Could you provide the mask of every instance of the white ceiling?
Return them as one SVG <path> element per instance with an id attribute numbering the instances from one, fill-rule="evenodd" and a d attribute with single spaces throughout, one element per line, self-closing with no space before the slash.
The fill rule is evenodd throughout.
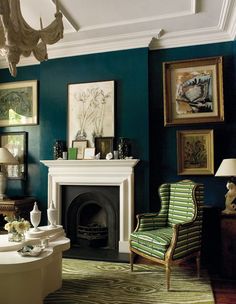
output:
<path id="1" fill-rule="evenodd" d="M 64 33 L 64 38 L 52 46 L 48 46 L 48 52 L 49 58 L 55 58 L 85 54 L 143 47 L 148 47 L 151 49 L 169 48 L 234 40 L 236 35 L 236 0 L 59 0 L 59 5 L 63 13 Z M 39 18 L 42 17 L 44 27 L 53 21 L 55 10 L 54 0 L 21 0 L 21 10 L 25 20 L 35 29 L 39 29 Z M 24 65 L 36 63 L 32 56 L 21 60 L 20 65 Z"/>

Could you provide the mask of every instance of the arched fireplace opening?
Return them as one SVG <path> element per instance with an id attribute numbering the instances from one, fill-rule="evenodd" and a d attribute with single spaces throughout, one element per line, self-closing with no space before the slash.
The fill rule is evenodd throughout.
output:
<path id="1" fill-rule="evenodd" d="M 94 256 L 98 251 L 100 256 L 102 251 L 106 251 L 118 253 L 119 233 L 119 187 L 95 186 L 63 186 L 63 201 L 62 223 L 65 228 L 67 237 L 71 239 L 71 248 L 75 253 L 77 248 L 78 257 L 81 257 L 81 255 Z"/>

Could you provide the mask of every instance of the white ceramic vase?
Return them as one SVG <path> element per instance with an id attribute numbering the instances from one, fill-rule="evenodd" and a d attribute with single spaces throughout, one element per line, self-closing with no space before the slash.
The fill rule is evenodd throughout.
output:
<path id="1" fill-rule="evenodd" d="M 38 208 L 37 204 L 35 201 L 33 209 L 30 213 L 30 220 L 34 228 L 33 231 L 39 231 L 39 230 L 38 226 L 41 220 L 41 212 Z"/>
<path id="2" fill-rule="evenodd" d="M 50 223 L 49 228 L 53 228 L 57 227 L 56 223 L 57 217 L 57 209 L 55 207 L 53 202 L 51 202 L 48 209 L 47 210 L 47 215 L 49 223 Z"/>

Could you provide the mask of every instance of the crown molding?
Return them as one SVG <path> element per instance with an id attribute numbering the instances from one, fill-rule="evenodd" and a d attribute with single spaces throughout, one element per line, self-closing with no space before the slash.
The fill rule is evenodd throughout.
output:
<path id="1" fill-rule="evenodd" d="M 56 44 L 48 46 L 48 58 L 51 59 L 66 57 L 97 53 L 114 51 L 130 49 L 148 47 L 150 43 L 153 38 L 159 39 L 162 33 L 161 29 L 153 31 L 148 31 L 138 32 L 130 34 L 126 34 L 116 35 L 93 39 L 84 39 L 72 42 L 59 42 Z M 24 66 L 36 64 L 40 64 L 33 56 L 25 57 L 22 56 L 20 61 L 17 66 Z M 7 68 L 8 66 L 6 60 L 2 57 L 0 60 L 0 68 Z"/>
<path id="2" fill-rule="evenodd" d="M 209 28 L 195 30 L 191 30 L 179 32 L 173 32 L 170 34 L 163 35 L 158 39 L 153 39 L 152 43 L 150 45 L 150 50 L 170 48 L 188 46 L 215 43 L 220 42 L 224 42 L 232 40 L 230 35 L 229 34 L 229 33 L 223 31 L 217 27 L 213 27 Z"/>
<path id="3" fill-rule="evenodd" d="M 222 31 L 227 31 L 227 32 L 231 38 L 231 40 L 234 40 L 236 37 L 236 5 L 235 1 L 231 0 L 225 0 L 224 3 L 225 1 L 222 11 L 222 18 L 220 18 L 219 27 L 220 27 Z"/>

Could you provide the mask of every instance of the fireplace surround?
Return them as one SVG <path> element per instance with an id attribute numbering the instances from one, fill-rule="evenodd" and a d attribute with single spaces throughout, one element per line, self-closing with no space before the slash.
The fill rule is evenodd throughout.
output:
<path id="1" fill-rule="evenodd" d="M 118 249 L 119 253 L 129 253 L 129 236 L 133 229 L 134 217 L 134 168 L 140 160 L 136 159 L 128 159 L 126 160 L 40 160 L 44 165 L 48 167 L 48 205 L 52 200 L 58 211 L 57 224 L 62 224 L 62 210 L 63 206 L 62 197 L 62 187 L 68 185 L 95 186 L 115 186 L 119 187 L 119 234 Z"/>

